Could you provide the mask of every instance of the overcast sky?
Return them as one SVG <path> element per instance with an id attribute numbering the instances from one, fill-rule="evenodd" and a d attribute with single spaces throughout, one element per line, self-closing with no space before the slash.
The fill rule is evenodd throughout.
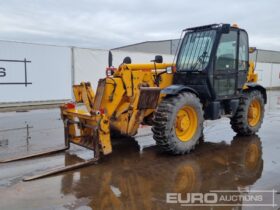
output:
<path id="1" fill-rule="evenodd" d="M 144 41 L 174 39 L 179 38 L 182 29 L 188 27 L 213 23 L 237 23 L 240 27 L 244 28 L 248 31 L 250 39 L 250 45 L 258 48 L 265 49 L 280 50 L 280 0 L 185 0 L 174 0 L 172 1 L 162 0 L 52 0 L 0 0 L 0 40 L 12 40 L 36 43 L 41 43 L 61 45 L 108 49 Z"/>

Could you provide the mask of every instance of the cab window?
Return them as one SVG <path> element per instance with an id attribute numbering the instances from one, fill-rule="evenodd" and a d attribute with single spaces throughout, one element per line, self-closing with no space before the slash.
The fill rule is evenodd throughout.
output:
<path id="1" fill-rule="evenodd" d="M 241 71 L 247 70 L 248 62 L 248 38 L 247 34 L 243 31 L 240 31 L 239 44 L 239 57 L 238 66 L 238 70 Z"/>
<path id="2" fill-rule="evenodd" d="M 216 61 L 215 66 L 217 71 L 231 70 L 236 69 L 237 55 L 236 57 L 237 51 L 237 31 L 230 31 L 230 33 L 226 34 L 222 34 L 218 47 L 216 55 Z"/>

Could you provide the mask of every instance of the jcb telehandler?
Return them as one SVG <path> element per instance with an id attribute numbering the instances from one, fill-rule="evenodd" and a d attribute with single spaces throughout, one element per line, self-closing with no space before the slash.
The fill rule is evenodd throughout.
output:
<path id="1" fill-rule="evenodd" d="M 203 133 L 203 121 L 219 119 L 224 116 L 229 117 L 233 130 L 237 133 L 243 135 L 250 135 L 256 133 L 261 126 L 264 115 L 264 105 L 267 101 L 266 90 L 261 85 L 257 84 L 257 75 L 254 71 L 254 63 L 249 60 L 249 48 L 247 32 L 236 25 L 224 24 L 214 24 L 198 27 L 188 28 L 183 31 L 184 35 L 177 56 L 176 64 L 168 64 L 162 63 L 162 57 L 157 55 L 152 64 L 132 64 L 130 58 L 126 57 L 121 65 L 117 68 L 109 67 L 106 72 L 107 76 L 99 81 L 96 93 L 92 90 L 90 83 L 82 83 L 73 87 L 76 103 L 69 103 L 61 106 L 61 115 L 65 129 L 65 147 L 58 151 L 69 149 L 69 144 L 73 143 L 85 147 L 94 151 L 94 159 L 27 178 L 29 180 L 90 164 L 99 159 L 101 153 L 105 155 L 112 153 L 111 134 L 116 133 L 128 136 L 134 136 L 141 124 L 151 125 L 154 138 L 158 147 L 167 152 L 174 154 L 182 154 L 190 152 L 198 142 Z M 78 103 L 83 103 L 87 109 L 76 109 Z M 43 155 L 39 153 L 32 156 Z"/>

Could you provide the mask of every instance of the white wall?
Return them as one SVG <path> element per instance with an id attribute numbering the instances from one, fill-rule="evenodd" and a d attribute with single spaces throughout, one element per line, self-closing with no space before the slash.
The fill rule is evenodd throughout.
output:
<path id="1" fill-rule="evenodd" d="M 97 87 L 98 81 L 100 78 L 104 78 L 106 75 L 106 68 L 108 65 L 108 55 L 109 51 L 105 50 L 85 49 L 79 48 L 75 48 L 73 49 L 74 71 L 74 84 L 78 84 L 83 81 L 87 82 L 91 82 L 92 86 L 94 90 L 95 91 Z"/>
<path id="2" fill-rule="evenodd" d="M 267 91 L 268 103 L 267 105 L 269 110 L 274 110 L 279 109 L 280 111 L 280 94 L 278 90 L 272 90 L 268 92 Z"/>
<path id="3" fill-rule="evenodd" d="M 258 77 L 259 79 L 258 83 L 264 86 L 265 87 L 280 87 L 280 64 L 262 63 L 257 63 L 256 68 L 256 72 L 258 73 Z"/>
<path id="4" fill-rule="evenodd" d="M 0 41 L 0 73 L 0 88 L 1 92 L 0 97 L 0 103 L 26 102 L 35 101 L 44 101 L 68 99 L 71 99 L 71 49 L 64 47 L 49 46 Z M 17 62 L 25 59 L 31 63 L 26 63 L 27 75 L 27 82 L 33 83 L 28 85 L 22 84 L 13 84 L 16 83 L 25 83 L 25 66 L 24 62 Z M 5 75 L 3 72 L 5 68 Z"/>
<path id="5" fill-rule="evenodd" d="M 280 87 L 280 64 L 272 64 L 272 70 L 270 87 Z"/>
<path id="6" fill-rule="evenodd" d="M 257 63 L 256 68 L 255 70 L 258 75 L 258 83 L 265 87 L 268 87 L 270 83 L 271 67 L 272 64 L 266 63 Z"/>

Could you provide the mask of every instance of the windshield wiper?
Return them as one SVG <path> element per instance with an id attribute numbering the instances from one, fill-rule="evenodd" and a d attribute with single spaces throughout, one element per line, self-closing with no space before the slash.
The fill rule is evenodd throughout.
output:
<path id="1" fill-rule="evenodd" d="M 198 57 L 195 63 L 193 63 L 195 64 L 191 66 L 190 70 L 195 70 L 198 64 L 203 64 L 201 65 L 205 64 L 205 58 L 208 57 L 206 50 L 205 52 L 204 52 L 199 56 Z"/>
<path id="2" fill-rule="evenodd" d="M 208 57 L 207 53 L 208 55 L 207 49 L 209 44 L 209 40 L 207 40 L 207 41 L 204 48 L 204 52 L 200 55 L 198 56 L 196 61 L 195 62 L 191 67 L 191 70 L 195 70 L 195 69 L 198 64 L 202 64 L 202 67 L 204 63 L 205 65 L 205 58 Z"/>

